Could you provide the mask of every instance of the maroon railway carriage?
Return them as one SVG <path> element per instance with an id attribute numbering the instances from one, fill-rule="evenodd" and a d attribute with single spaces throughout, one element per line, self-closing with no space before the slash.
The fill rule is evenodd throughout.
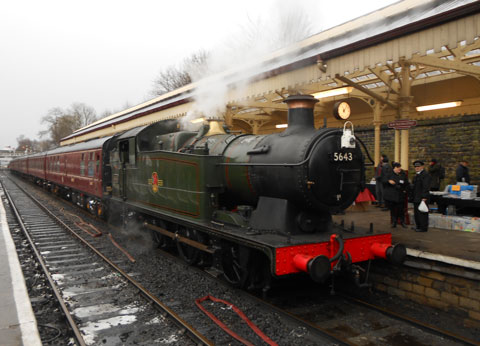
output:
<path id="1" fill-rule="evenodd" d="M 27 169 L 28 165 L 27 157 L 19 157 L 21 158 L 16 158 L 11 161 L 10 162 L 8 166 L 9 169 L 26 175 L 28 173 Z"/>
<path id="2" fill-rule="evenodd" d="M 46 177 L 45 173 L 45 153 L 41 153 L 37 154 L 31 155 L 26 158 L 27 164 L 27 169 L 26 173 L 31 176 L 36 178 L 35 180 L 38 182 L 42 182 L 44 181 Z"/>
<path id="3" fill-rule="evenodd" d="M 32 178 L 36 183 L 45 185 L 51 190 L 66 197 L 76 203 L 85 207 L 99 214 L 103 213 L 103 208 L 101 203 L 102 195 L 102 172 L 103 144 L 112 137 L 106 137 L 72 145 L 58 148 L 42 153 L 22 157 L 12 160 L 9 166 L 11 170 L 19 172 Z"/>

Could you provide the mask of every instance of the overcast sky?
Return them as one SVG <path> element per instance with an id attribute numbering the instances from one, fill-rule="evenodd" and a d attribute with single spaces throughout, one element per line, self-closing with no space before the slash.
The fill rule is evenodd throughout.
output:
<path id="1" fill-rule="evenodd" d="M 199 49 L 212 50 L 228 42 L 229 38 L 241 39 L 241 31 L 249 22 L 258 20 L 267 21 L 280 8 L 279 3 L 292 3 L 301 5 L 309 15 L 313 32 L 318 32 L 397 1 L 393 0 L 370 0 L 366 1 L 342 0 L 243 0 L 239 1 L 215 0 L 137 0 L 133 1 L 119 0 L 12 0 L 0 2 L 0 149 L 8 145 L 17 146 L 16 138 L 23 134 L 32 139 L 38 139 L 38 132 L 46 127 L 39 122 L 49 109 L 56 107 L 67 108 L 74 102 L 82 102 L 93 107 L 100 114 L 107 110 L 121 110 L 126 103 L 134 105 L 149 99 L 153 81 L 161 69 L 179 62 Z"/>

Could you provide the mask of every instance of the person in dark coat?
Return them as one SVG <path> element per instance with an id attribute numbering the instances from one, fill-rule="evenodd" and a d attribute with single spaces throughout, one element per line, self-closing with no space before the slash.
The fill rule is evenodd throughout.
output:
<path id="1" fill-rule="evenodd" d="M 385 165 L 386 163 L 388 167 L 388 158 L 386 155 L 382 154 L 380 160 L 380 162 L 375 171 L 375 178 L 376 184 L 375 188 L 377 203 L 377 207 L 385 208 L 384 207 L 384 200 L 383 196 L 384 186 L 384 173 Z"/>
<path id="2" fill-rule="evenodd" d="M 424 162 L 418 160 L 413 163 L 416 172 L 415 177 L 413 181 L 413 195 L 414 215 L 416 227 L 415 231 L 420 232 L 428 232 L 428 212 L 421 212 L 418 208 L 423 200 L 427 204 L 428 200 L 431 181 L 430 175 L 424 170 Z"/>
<path id="3" fill-rule="evenodd" d="M 431 161 L 428 168 L 428 174 L 429 172 L 431 178 L 431 182 L 430 191 L 439 191 L 441 183 L 441 181 L 445 178 L 444 175 L 444 170 L 442 166 L 440 165 L 436 159 L 431 159 Z"/>
<path id="4" fill-rule="evenodd" d="M 456 182 L 464 182 L 470 185 L 470 177 L 469 173 L 468 162 L 466 161 L 460 161 L 460 163 L 456 170 Z"/>
<path id="5" fill-rule="evenodd" d="M 384 197 L 386 204 L 390 210 L 391 220 L 393 221 L 392 226 L 394 229 L 396 226 L 398 221 L 400 221 L 401 226 L 406 229 L 405 220 L 404 208 L 405 202 L 405 198 L 408 185 L 407 177 L 405 173 L 401 168 L 401 164 L 395 161 L 392 166 L 393 170 L 389 175 L 387 179 L 387 183 L 384 190 Z"/>
<path id="6" fill-rule="evenodd" d="M 385 188 L 387 185 L 388 178 L 392 172 L 392 167 L 390 166 L 388 158 L 385 156 L 383 161 L 381 174 L 380 178 L 381 186 L 382 184 L 383 193 L 384 195 Z M 383 196 L 384 201 L 383 208 L 380 210 L 384 211 L 388 211 L 390 209 L 386 206 L 386 202 L 384 197 Z"/>

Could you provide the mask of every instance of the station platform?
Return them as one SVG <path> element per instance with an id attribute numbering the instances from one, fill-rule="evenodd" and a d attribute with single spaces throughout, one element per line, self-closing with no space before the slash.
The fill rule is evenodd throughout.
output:
<path id="1" fill-rule="evenodd" d="M 435 260 L 454 265 L 457 265 L 473 269 L 480 270 L 480 233 L 469 232 L 465 231 L 440 229 L 429 227 L 428 232 L 416 232 L 412 228 L 413 224 L 407 225 L 409 227 L 405 228 L 398 224 L 396 228 L 392 228 L 390 222 L 390 212 L 382 210 L 370 204 L 364 211 L 351 210 L 347 209 L 344 215 L 334 215 L 333 220 L 339 224 L 343 219 L 346 227 L 350 227 L 352 221 L 356 227 L 369 228 L 372 222 L 374 233 L 391 232 L 393 243 L 403 243 L 407 248 L 407 254 L 412 256 Z M 410 206 L 409 214 L 413 215 L 413 210 Z M 413 219 L 409 221 L 413 223 Z"/>
<path id="2" fill-rule="evenodd" d="M 0 263 L 3 263 L 0 267 L 0 342 L 2 346 L 17 346 L 21 345 L 30 346 L 41 346 L 42 344 L 37 327 L 37 322 L 32 309 L 26 287 L 24 278 L 17 255 L 14 243 L 7 223 L 5 210 L 3 204 L 0 199 Z"/>

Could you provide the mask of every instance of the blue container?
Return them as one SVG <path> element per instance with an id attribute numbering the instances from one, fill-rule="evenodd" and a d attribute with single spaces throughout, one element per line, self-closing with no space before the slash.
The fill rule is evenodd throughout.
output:
<path id="1" fill-rule="evenodd" d="M 461 195 L 461 191 L 472 191 L 474 190 L 474 186 L 470 185 L 448 185 L 448 193 L 451 194 L 460 196 Z M 453 191 L 452 189 L 453 186 Z"/>

